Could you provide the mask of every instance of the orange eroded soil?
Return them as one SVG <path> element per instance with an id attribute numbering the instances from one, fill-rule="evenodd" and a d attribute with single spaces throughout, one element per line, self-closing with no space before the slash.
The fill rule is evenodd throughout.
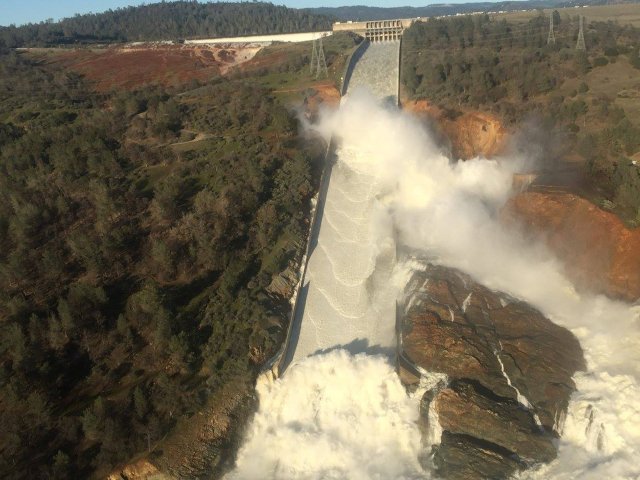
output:
<path id="1" fill-rule="evenodd" d="M 321 106 L 338 107 L 340 103 L 341 95 L 337 88 L 331 83 L 328 82 L 323 84 L 316 84 L 312 87 L 316 93 L 307 97 L 306 102 L 306 107 L 311 113 L 316 113 Z"/>
<path id="2" fill-rule="evenodd" d="M 524 192 L 512 198 L 502 212 L 505 221 L 519 220 L 529 233 L 541 236 L 554 253 L 564 262 L 567 273 L 579 287 L 632 302 L 640 298 L 640 228 L 629 229 L 612 213 L 603 210 L 584 199 L 569 193 L 550 193 Z"/>
<path id="3" fill-rule="evenodd" d="M 425 100 L 403 101 L 403 109 L 424 118 L 432 120 L 439 131 L 438 133 L 450 141 L 452 154 L 455 158 L 470 159 L 479 156 L 491 157 L 501 152 L 506 147 L 507 132 L 497 117 L 478 112 L 465 112 L 452 119 L 441 109 L 430 104 Z"/>

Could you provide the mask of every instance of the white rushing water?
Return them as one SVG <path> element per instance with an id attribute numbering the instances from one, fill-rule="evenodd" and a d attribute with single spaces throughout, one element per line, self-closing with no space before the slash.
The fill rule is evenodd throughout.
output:
<path id="1" fill-rule="evenodd" d="M 563 433 L 559 446 L 559 457 L 551 463 L 519 475 L 526 480 L 613 479 L 640 479 L 640 341 L 637 308 L 599 296 L 580 295 L 567 279 L 561 266 L 543 246 L 528 244 L 517 231 L 500 225 L 497 214 L 511 194 L 512 176 L 527 159 L 474 160 L 454 163 L 441 153 L 421 124 L 408 115 L 380 104 L 380 93 L 374 96 L 356 93 L 360 72 L 355 71 L 348 98 L 338 111 L 326 112 L 316 129 L 321 135 L 340 137 L 339 161 L 333 176 L 320 236 L 309 263 L 309 290 L 295 359 L 281 379 L 259 383 L 260 405 L 238 457 L 237 470 L 228 476 L 233 479 L 299 479 L 372 480 L 430 478 L 431 473 L 422 471 L 418 459 L 429 447 L 422 446 L 417 426 L 419 395 L 408 396 L 385 356 L 350 353 L 341 349 L 319 354 L 314 353 L 350 344 L 352 340 L 365 339 L 367 345 L 389 346 L 393 340 L 387 300 L 392 300 L 402 282 L 401 268 L 392 268 L 392 230 L 400 243 L 430 256 L 433 261 L 465 271 L 484 284 L 531 303 L 557 323 L 572 330 L 584 348 L 588 369 L 575 377 L 577 388 L 565 419 L 556 419 Z M 361 65 L 372 65 L 379 74 L 379 62 L 362 58 Z"/>
<path id="2" fill-rule="evenodd" d="M 260 409 L 253 421 L 245 444 L 239 454 L 238 467 L 231 478 L 247 480 L 293 479 L 306 480 L 381 480 L 394 479 L 415 480 L 424 478 L 418 460 L 421 449 L 420 433 L 417 427 L 419 398 L 408 396 L 393 367 L 383 357 L 360 354 L 354 356 L 341 349 L 327 354 L 310 357 L 290 368 L 279 381 L 259 383 Z"/>
<path id="3" fill-rule="evenodd" d="M 291 360 L 294 364 L 317 352 L 342 346 L 353 353 L 368 351 L 388 352 L 391 357 L 395 347 L 395 307 L 396 293 L 404 287 L 401 277 L 392 289 L 395 260 L 395 244 L 388 210 L 382 199 L 384 188 L 375 172 L 368 172 L 366 168 L 358 168 L 368 163 L 367 154 L 344 143 L 337 148 L 337 160 L 331 175 L 316 246 L 311 253 L 304 282 L 306 293 L 299 334 L 291 341 L 295 350 Z M 398 80 L 398 58 L 399 42 L 370 44 L 354 71 L 348 90 L 353 91 L 368 85 L 373 85 L 375 99 L 381 102 L 397 102 Z"/>

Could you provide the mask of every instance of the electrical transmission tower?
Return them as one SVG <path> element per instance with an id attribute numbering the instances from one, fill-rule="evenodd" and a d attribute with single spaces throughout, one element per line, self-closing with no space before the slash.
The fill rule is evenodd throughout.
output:
<path id="1" fill-rule="evenodd" d="M 584 22 L 583 21 L 584 17 L 580 14 L 579 21 L 579 32 L 576 47 L 577 50 L 581 50 L 585 51 L 586 49 L 585 41 L 584 36 L 584 25 L 583 27 Z"/>
<path id="2" fill-rule="evenodd" d="M 548 45 L 556 43 L 554 31 L 554 23 L 553 12 L 550 16 L 550 21 L 549 32 L 547 42 Z"/>
<path id="3" fill-rule="evenodd" d="M 310 73 L 313 74 L 314 68 L 316 65 L 318 57 L 317 50 L 316 41 L 314 38 L 313 42 L 312 53 L 310 63 Z"/>
<path id="4" fill-rule="evenodd" d="M 316 40 L 313 41 L 313 48 L 311 62 L 311 74 L 316 73 L 316 80 L 322 75 L 328 78 L 328 70 L 322 41 L 322 37 L 320 37 L 317 42 L 317 48 L 316 45 Z"/>

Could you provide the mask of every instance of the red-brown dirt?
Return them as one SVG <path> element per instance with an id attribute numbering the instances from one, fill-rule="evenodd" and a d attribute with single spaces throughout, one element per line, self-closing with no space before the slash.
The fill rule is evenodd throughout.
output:
<path id="1" fill-rule="evenodd" d="M 588 201 L 575 195 L 567 193 L 550 193 L 524 192 L 512 198 L 503 211 L 503 218 L 507 221 L 519 220 L 530 233 L 542 236 L 550 248 L 565 264 L 567 273 L 578 286 L 616 298 L 632 301 L 640 299 L 640 228 L 629 229 L 613 214 L 597 207 Z"/>
<path id="2" fill-rule="evenodd" d="M 221 46 L 191 45 L 149 45 L 105 48 L 101 50 L 75 49 L 48 57 L 47 61 L 75 71 L 94 83 L 96 91 L 106 91 L 114 88 L 133 89 L 148 84 L 160 84 L 166 86 L 182 84 L 194 79 L 203 80 L 225 73 L 230 67 L 249 60 L 260 49 L 255 47 L 246 49 Z"/>
<path id="3" fill-rule="evenodd" d="M 314 93 L 306 98 L 306 109 L 313 114 L 317 113 L 319 108 L 322 106 L 336 107 L 339 105 L 341 97 L 339 90 L 331 83 L 321 83 L 313 85 Z"/>
<path id="4" fill-rule="evenodd" d="M 493 116 L 478 112 L 465 112 L 452 119 L 442 109 L 430 104 L 425 99 L 403 102 L 403 109 L 420 117 L 427 118 L 433 121 L 440 134 L 445 136 L 450 142 L 452 153 L 455 158 L 468 159 L 478 156 L 490 157 L 499 153 L 505 148 L 507 133 L 499 119 Z"/>

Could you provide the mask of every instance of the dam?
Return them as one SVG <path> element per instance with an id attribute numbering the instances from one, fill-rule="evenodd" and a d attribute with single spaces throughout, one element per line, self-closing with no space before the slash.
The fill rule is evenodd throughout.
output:
<path id="1" fill-rule="evenodd" d="M 395 264 L 395 245 L 390 225 L 380 219 L 387 214 L 376 195 L 380 192 L 379 180 L 366 170 L 367 154 L 343 142 L 336 147 L 335 162 L 326 168 L 331 168 L 327 190 L 320 193 L 318 212 L 319 227 L 311 235 L 308 263 L 296 307 L 291 334 L 280 368 L 280 374 L 289 366 L 309 356 L 342 347 L 352 353 L 368 353 L 385 354 L 392 358 L 395 354 L 395 295 L 387 286 Z M 354 67 L 343 102 L 349 102 L 349 96 L 360 90 L 366 90 L 382 103 L 398 106 L 399 41 L 369 43 Z"/>

